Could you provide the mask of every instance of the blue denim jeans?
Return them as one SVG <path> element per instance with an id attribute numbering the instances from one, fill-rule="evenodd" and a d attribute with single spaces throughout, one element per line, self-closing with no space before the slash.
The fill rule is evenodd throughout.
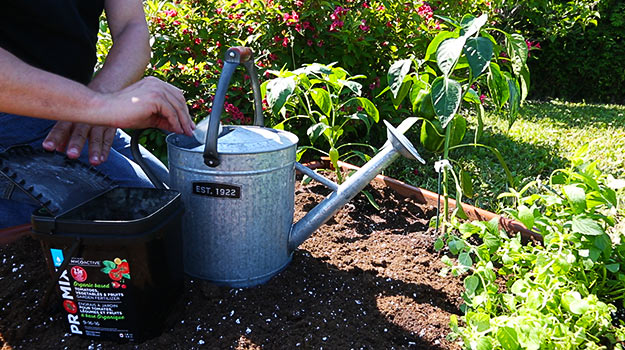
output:
<path id="1" fill-rule="evenodd" d="M 122 131 L 118 130 L 106 162 L 96 167 L 101 172 L 107 175 L 119 186 L 132 187 L 154 187 L 143 171 L 133 160 L 130 149 L 130 137 Z M 0 112 L 0 153 L 13 145 L 29 145 L 36 149 L 42 149 L 42 142 L 57 121 L 32 118 L 8 114 Z M 40 206 L 36 202 L 0 174 L 0 229 L 30 222 L 31 213 Z M 141 152 L 146 162 L 159 178 L 168 179 L 167 169 L 157 158 L 141 147 Z M 79 160 L 88 165 L 88 143 L 83 149 Z M 38 179 L 30 179 L 32 183 Z M 81 191 L 77 187 L 76 191 Z"/>

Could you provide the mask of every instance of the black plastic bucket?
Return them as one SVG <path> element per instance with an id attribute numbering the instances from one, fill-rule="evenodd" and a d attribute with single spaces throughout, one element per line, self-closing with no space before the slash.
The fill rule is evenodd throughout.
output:
<path id="1" fill-rule="evenodd" d="M 32 215 L 33 235 L 40 240 L 51 273 L 57 284 L 67 318 L 70 333 L 90 338 L 141 342 L 161 333 L 166 319 L 181 294 L 183 282 L 181 219 L 183 210 L 179 192 L 175 191 L 145 188 L 114 188 L 56 217 L 41 208 Z"/>

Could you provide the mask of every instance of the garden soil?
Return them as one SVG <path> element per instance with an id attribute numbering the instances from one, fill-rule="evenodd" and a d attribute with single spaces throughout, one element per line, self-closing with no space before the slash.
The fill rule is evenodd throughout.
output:
<path id="1" fill-rule="evenodd" d="M 12 244 L 0 245 L 0 349 L 189 349 L 459 349 L 458 345 L 446 339 L 450 315 L 460 315 L 462 283 L 458 278 L 438 276 L 441 269 L 440 253 L 434 251 L 433 244 L 437 237 L 435 230 L 428 228 L 429 219 L 435 214 L 435 209 L 401 197 L 390 189 L 374 183 L 367 188 L 381 209 L 375 209 L 361 193 L 325 224 L 294 253 L 293 260 L 286 270 L 263 285 L 246 289 L 218 287 L 197 279 L 186 278 L 184 292 L 161 335 L 138 344 L 90 340 L 70 335 L 61 308 L 42 308 L 42 299 L 51 280 L 38 242 L 25 236 Z M 330 192 L 314 182 L 304 186 L 299 183 L 296 192 L 296 220 L 302 216 Z"/>

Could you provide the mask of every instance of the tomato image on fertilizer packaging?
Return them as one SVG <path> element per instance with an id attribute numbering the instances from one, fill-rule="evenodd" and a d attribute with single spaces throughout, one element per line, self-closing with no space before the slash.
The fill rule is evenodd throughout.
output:
<path id="1" fill-rule="evenodd" d="M 78 310 L 77 306 L 76 305 L 73 301 L 69 300 L 64 300 L 63 305 L 64 309 L 69 313 L 71 314 L 75 314 Z"/>
<path id="2" fill-rule="evenodd" d="M 123 261 L 118 265 L 117 269 L 119 269 L 122 274 L 128 274 L 130 273 L 129 269 L 129 265 L 128 262 L 124 261 Z"/>
<path id="3" fill-rule="evenodd" d="M 118 269 L 111 269 L 108 274 L 111 279 L 115 281 L 119 281 L 122 279 L 122 275 L 123 273 Z"/>
<path id="4" fill-rule="evenodd" d="M 120 283 L 119 283 L 115 281 L 111 282 L 111 284 L 113 287 L 114 288 L 118 288 L 120 287 Z"/>

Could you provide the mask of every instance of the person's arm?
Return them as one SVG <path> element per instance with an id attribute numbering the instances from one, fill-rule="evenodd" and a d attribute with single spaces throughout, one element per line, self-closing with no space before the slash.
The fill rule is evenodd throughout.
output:
<path id="1" fill-rule="evenodd" d="M 28 65 L 6 50 L 0 48 L 0 111 L 7 113 L 50 119 L 55 119 L 76 122 L 86 122 L 96 124 L 113 126 L 114 120 L 105 120 L 98 116 L 104 103 L 104 96 L 76 82 Z"/>
<path id="2" fill-rule="evenodd" d="M 88 85 L 90 89 L 101 92 L 112 92 L 117 91 L 137 81 L 142 77 L 150 57 L 149 35 L 142 3 L 140 0 L 106 0 L 105 7 L 109 28 L 113 39 L 113 44 L 102 68 Z M 43 143 L 44 148 L 64 152 L 71 158 L 78 158 L 87 139 L 89 139 L 89 158 L 91 164 L 96 165 L 106 161 L 117 129 L 86 124 L 60 121 L 55 125 Z"/>

